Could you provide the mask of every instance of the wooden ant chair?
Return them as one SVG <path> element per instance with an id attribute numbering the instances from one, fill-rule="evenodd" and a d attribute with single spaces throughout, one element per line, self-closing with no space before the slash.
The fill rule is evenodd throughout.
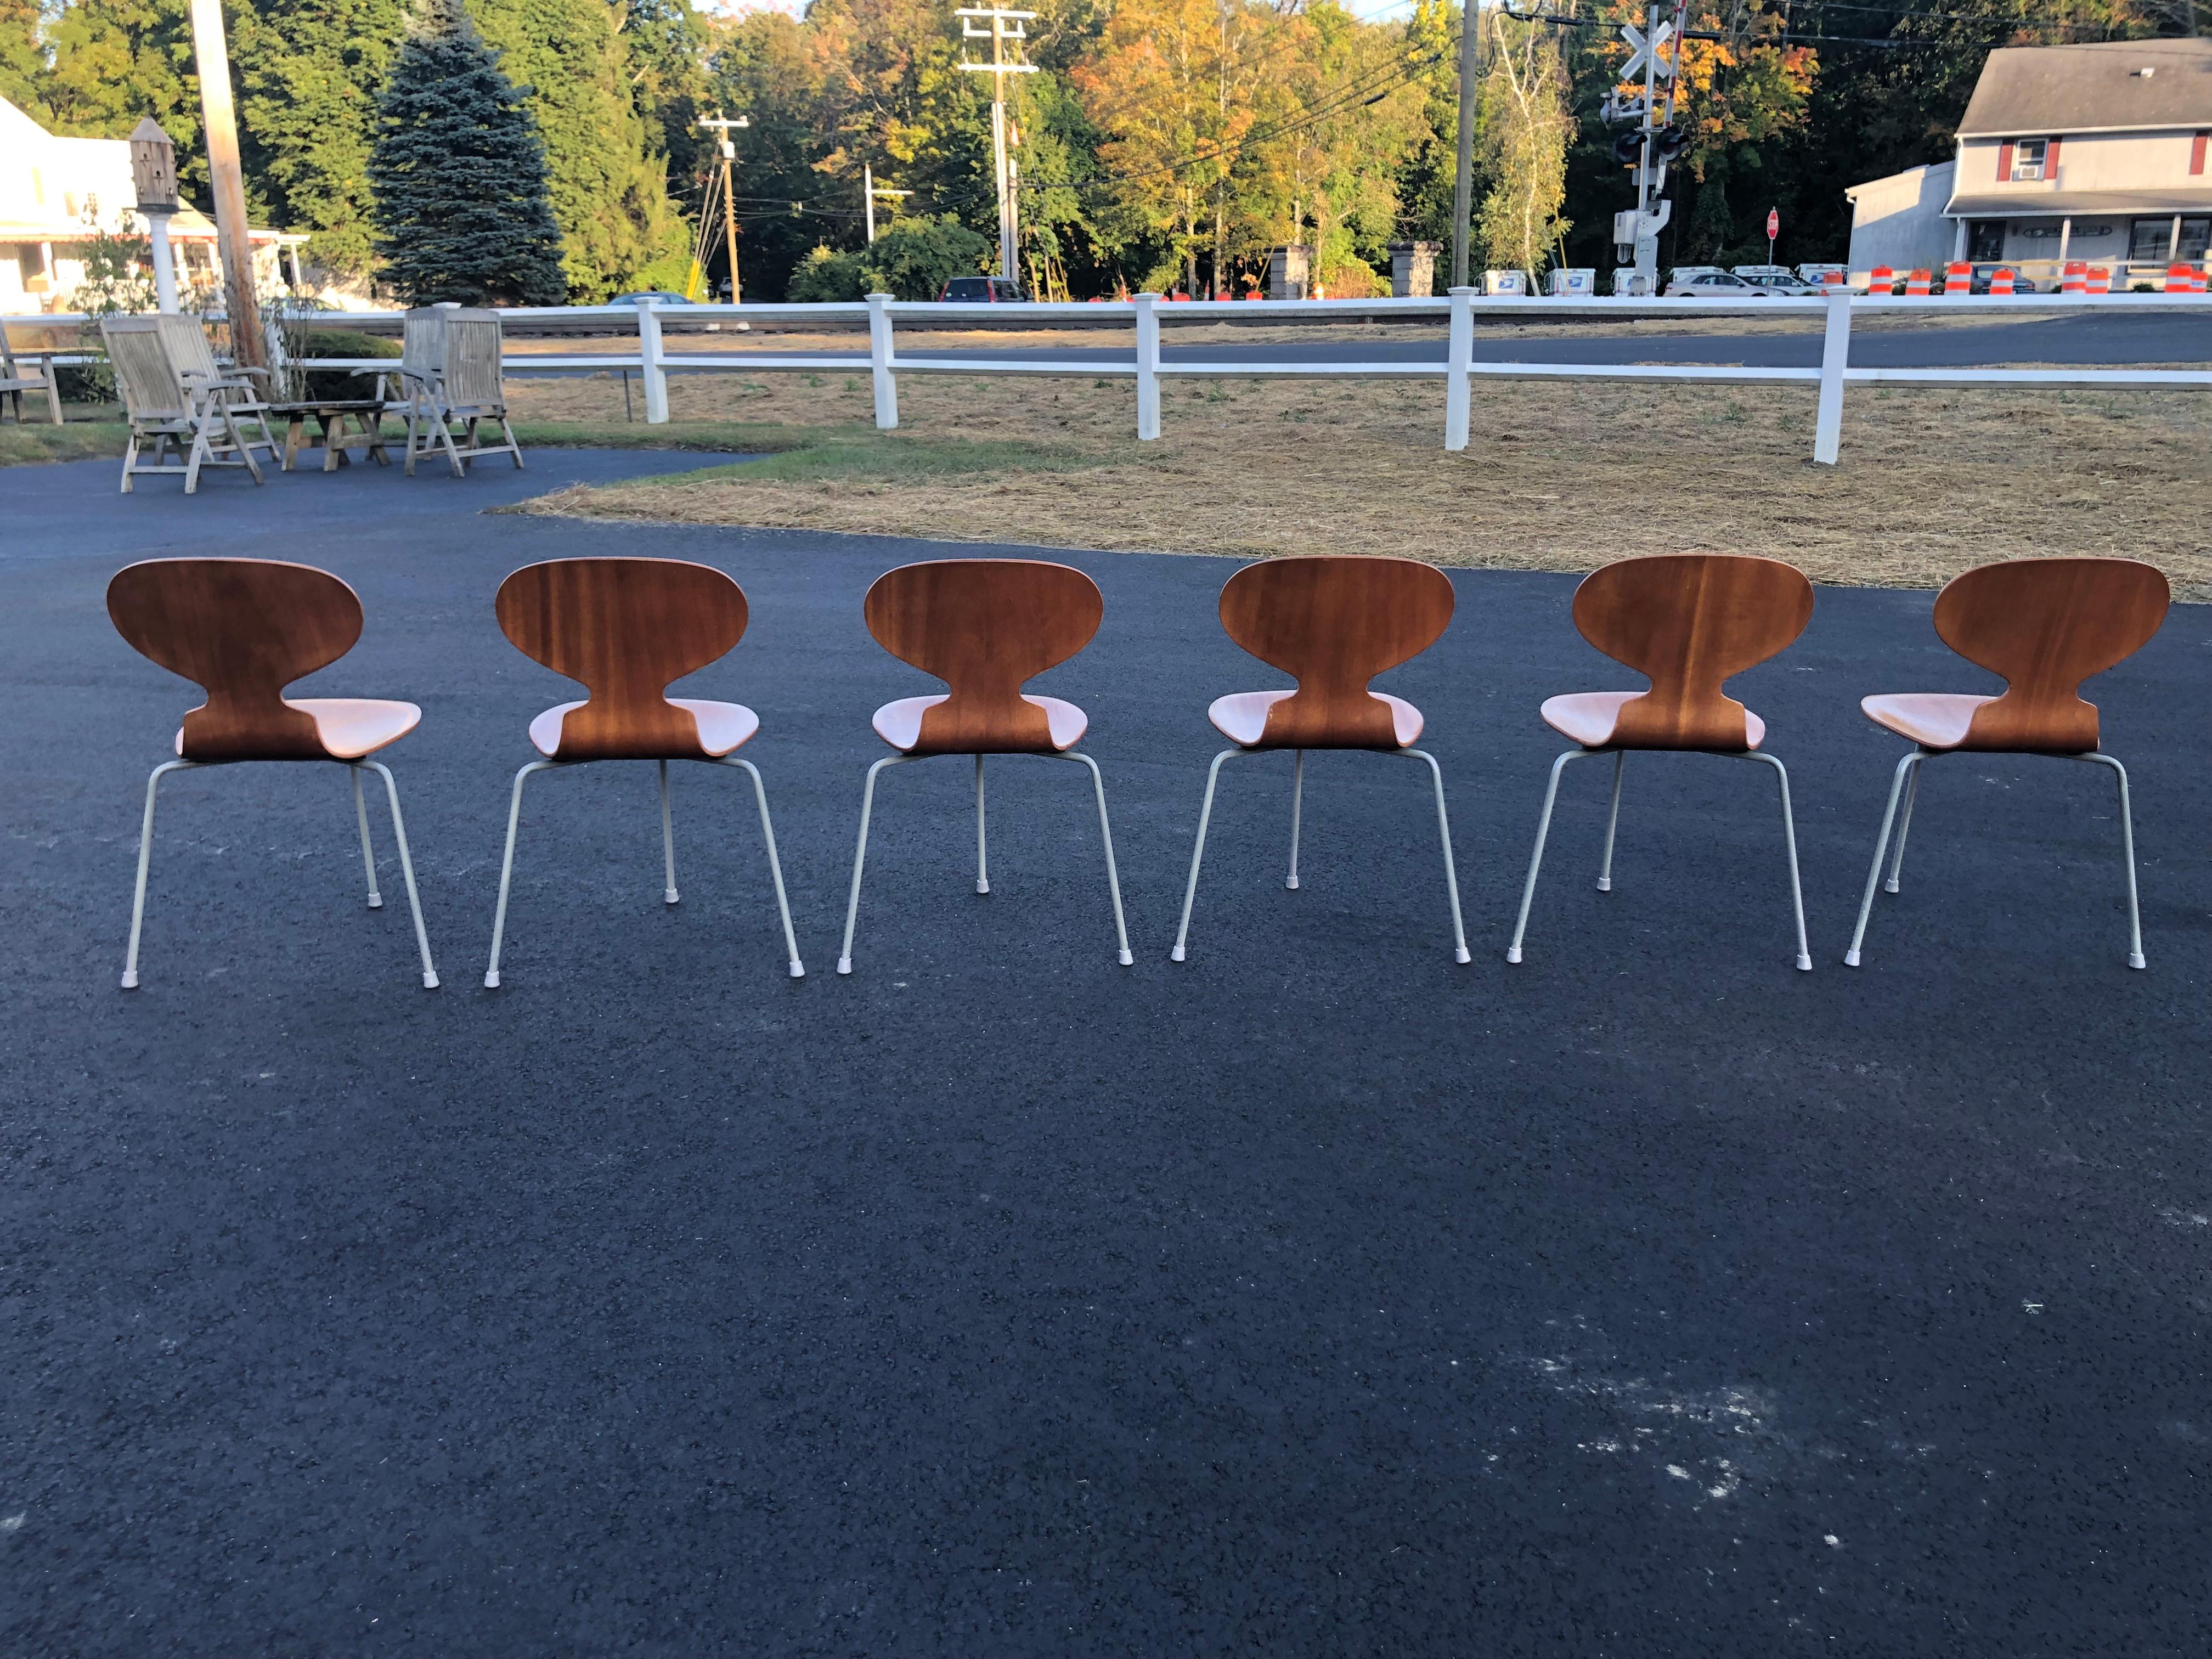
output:
<path id="1" fill-rule="evenodd" d="M 1223 587 L 1218 609 L 1224 630 L 1243 650 L 1295 678 L 1294 690 L 1231 693 L 1212 702 L 1207 718 L 1235 746 L 1218 753 L 1209 769 L 1173 960 L 1183 961 L 1219 769 L 1228 757 L 1289 749 L 1293 752 L 1292 823 L 1286 889 L 1297 890 L 1304 763 L 1308 749 L 1358 750 L 1401 756 L 1425 763 L 1433 778 L 1457 963 L 1468 963 L 1440 767 L 1430 754 L 1413 747 L 1424 728 L 1424 716 L 1409 702 L 1368 689 L 1373 678 L 1422 653 L 1441 636 L 1454 613 L 1455 597 L 1449 580 L 1436 568 L 1411 559 L 1351 555 L 1273 558 L 1237 571 Z"/>
<path id="2" fill-rule="evenodd" d="M 531 721 L 528 738 L 544 758 L 524 764 L 514 777 L 486 986 L 496 989 L 523 787 L 532 773 L 599 761 L 647 760 L 658 762 L 665 877 L 664 903 L 678 904 L 668 762 L 687 760 L 742 769 L 752 780 L 787 950 L 790 978 L 803 978 L 763 781 L 755 765 L 733 753 L 760 729 L 757 714 L 740 704 L 665 696 L 667 685 L 720 659 L 736 646 L 749 624 L 749 606 L 739 585 L 717 568 L 690 562 L 639 557 L 586 557 L 541 562 L 516 570 L 503 581 L 495 596 L 495 616 L 508 641 L 532 659 L 586 686 L 586 700 L 556 704 Z"/>
<path id="3" fill-rule="evenodd" d="M 422 710 L 410 702 L 283 697 L 283 687 L 345 656 L 362 633 L 363 608 L 351 587 L 334 574 L 304 565 L 246 558 L 180 558 L 137 562 L 115 575 L 107 590 L 108 611 L 118 632 L 139 653 L 204 688 L 208 700 L 185 714 L 174 744 L 179 758 L 155 767 L 148 781 L 123 988 L 135 988 L 158 785 L 174 771 L 251 761 L 333 761 L 349 769 L 372 909 L 382 905 L 361 780 L 364 769 L 379 774 L 384 781 L 420 953 L 423 986 L 437 988 L 395 782 L 386 766 L 368 757 L 415 729 Z"/>
<path id="4" fill-rule="evenodd" d="M 891 655 L 946 683 L 946 693 L 898 699 L 875 711 L 872 728 L 898 754 L 874 762 L 866 775 L 846 925 L 837 972 L 849 975 L 876 780 L 885 768 L 935 756 L 969 755 L 975 760 L 978 894 L 988 894 L 984 769 L 986 755 L 1029 755 L 1079 763 L 1091 771 L 1097 805 L 1121 966 L 1132 965 L 1102 775 L 1092 758 L 1073 749 L 1088 728 L 1083 710 L 1062 699 L 1021 692 L 1025 682 L 1074 656 L 1090 642 L 1103 619 L 1103 597 L 1089 575 L 1066 565 L 1029 560 L 964 559 L 921 562 L 890 570 L 873 582 L 864 600 L 864 619 L 872 635 Z"/>
<path id="5" fill-rule="evenodd" d="M 2143 968 L 2128 776 L 2119 759 L 2100 751 L 2100 711 L 2079 696 L 2081 683 L 2130 657 L 2156 634 L 2170 604 L 2170 590 L 2164 574 L 2148 563 L 2114 556 L 2022 559 L 1984 566 L 1958 575 L 1941 591 L 1934 608 L 1935 631 L 1954 652 L 2007 681 L 2002 696 L 1915 693 L 1868 696 L 1860 704 L 1869 720 L 1915 744 L 1898 763 L 1851 944 L 1844 958 L 1847 966 L 1860 966 L 1861 949 L 1901 791 L 1905 803 L 1886 890 L 1898 893 L 1904 849 L 1923 762 L 1941 755 L 1979 752 L 2037 753 L 2109 767 L 2117 777 L 2126 868 L 2130 968 Z"/>
<path id="6" fill-rule="evenodd" d="M 1801 636 L 1814 611 L 1814 592 L 1804 574 L 1781 561 L 1746 556 L 1686 554 L 1632 557 L 1603 567 L 1581 582 L 1573 599 L 1572 618 L 1583 638 L 1605 654 L 1649 678 L 1650 687 L 1643 692 L 1590 692 L 1554 696 L 1540 705 L 1540 718 L 1578 745 L 1557 757 L 1551 771 L 1508 962 L 1518 963 L 1561 774 L 1569 761 L 1611 754 L 1616 763 L 1597 889 L 1609 892 L 1625 757 L 1628 751 L 1689 751 L 1758 762 L 1774 769 L 1780 789 L 1800 970 L 1811 970 L 1788 777 L 1782 761 L 1762 750 L 1766 724 L 1723 691 L 1724 681 L 1778 654 Z"/>

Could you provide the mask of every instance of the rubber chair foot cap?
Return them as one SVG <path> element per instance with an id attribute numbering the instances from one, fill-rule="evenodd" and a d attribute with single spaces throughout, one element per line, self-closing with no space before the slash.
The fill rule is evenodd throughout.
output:
<path id="1" fill-rule="evenodd" d="M 976 882 L 975 890 L 978 895 L 988 895 L 991 890 L 987 880 L 980 879 Z"/>
<path id="2" fill-rule="evenodd" d="M 1812 971 L 1814 965 L 1812 959 L 1808 953 L 1800 952 L 1796 958 L 1796 965 L 1800 971 Z"/>
<path id="3" fill-rule="evenodd" d="M 1469 949 L 1462 945 L 1455 948 L 1455 962 L 1460 964 L 1467 964 L 1471 963 L 1472 957 Z"/>
<path id="4" fill-rule="evenodd" d="M 1506 959 L 1509 963 L 1520 963 L 1522 959 L 1522 953 L 1521 949 L 1517 946 L 1510 948 L 1506 955 Z"/>
<path id="5" fill-rule="evenodd" d="M 138 988 L 139 981 L 137 974 L 134 971 L 126 971 L 120 978 L 120 988 L 129 990 Z"/>
<path id="6" fill-rule="evenodd" d="M 485 989 L 498 989 L 501 983 L 500 975 L 495 972 L 487 972 L 483 981 Z"/>
<path id="7" fill-rule="evenodd" d="M 1610 878 L 1601 876 L 1596 882 L 1596 890 L 1601 892 L 1610 892 L 1612 889 L 1612 883 Z"/>
<path id="8" fill-rule="evenodd" d="M 1861 952 L 1854 948 L 1846 951 L 1844 957 L 1844 962 L 1846 966 L 1856 968 L 1861 966 Z"/>
<path id="9" fill-rule="evenodd" d="M 2144 969 L 2148 964 L 2142 953 L 2136 952 L 2130 954 L 2129 965 L 2132 969 Z"/>
<path id="10" fill-rule="evenodd" d="M 434 971 L 424 972 L 422 978 L 423 987 L 428 989 L 440 988 L 441 981 Z"/>
<path id="11" fill-rule="evenodd" d="M 1286 878 L 1285 884 L 1286 890 L 1296 890 L 1299 888 L 1298 879 L 1294 876 Z"/>
<path id="12" fill-rule="evenodd" d="M 1118 959 L 1121 966 L 1130 967 L 1134 965 L 1134 959 L 1133 952 L 1126 948 L 1120 951 Z"/>
<path id="13" fill-rule="evenodd" d="M 367 900 L 367 908 L 373 909 L 378 909 L 383 908 L 383 901 L 380 894 L 371 894 Z"/>
<path id="14" fill-rule="evenodd" d="M 1898 880 L 1893 878 L 1885 880 L 1882 890 L 1887 893 L 1894 895 L 1900 892 L 1900 886 Z"/>
<path id="15" fill-rule="evenodd" d="M 1170 956 L 1171 961 L 1181 963 L 1187 960 L 1184 946 L 1178 945 L 1171 948 Z"/>
<path id="16" fill-rule="evenodd" d="M 670 906 L 677 905 L 679 901 L 678 890 L 672 887 L 665 890 L 664 896 L 664 903 Z"/>
<path id="17" fill-rule="evenodd" d="M 789 977 L 795 979 L 805 978 L 805 969 L 799 959 L 794 958 L 789 962 L 788 967 Z"/>
<path id="18" fill-rule="evenodd" d="M 848 957 L 840 957 L 836 971 L 842 975 L 849 975 L 853 970 L 852 958 Z"/>

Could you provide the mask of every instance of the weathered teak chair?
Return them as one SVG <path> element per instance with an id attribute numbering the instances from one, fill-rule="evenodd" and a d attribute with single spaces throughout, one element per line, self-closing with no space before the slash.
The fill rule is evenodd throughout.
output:
<path id="1" fill-rule="evenodd" d="M 1810 969 L 1787 771 L 1779 759 L 1759 750 L 1767 732 L 1764 720 L 1724 693 L 1725 680 L 1778 654 L 1801 636 L 1812 615 L 1814 597 L 1808 580 L 1792 566 L 1771 559 L 1725 555 L 1669 555 L 1626 558 L 1592 573 L 1577 588 L 1571 610 L 1577 630 L 1595 648 L 1650 679 L 1648 691 L 1578 693 L 1549 698 L 1540 708 L 1542 720 L 1579 745 L 1561 754 L 1553 765 L 1508 961 L 1518 963 L 1561 773 L 1569 761 L 1611 754 L 1616 763 L 1597 889 L 1608 892 L 1625 755 L 1632 750 L 1701 752 L 1771 765 L 1779 781 L 1800 970 Z"/>
<path id="2" fill-rule="evenodd" d="M 9 342 L 4 325 L 0 325 L 0 404 L 11 399 L 15 419 L 19 425 L 24 422 L 22 393 L 26 391 L 42 391 L 46 397 L 50 423 L 58 425 L 64 422 L 58 384 L 58 372 L 51 356 L 46 356 L 43 374 L 25 374 Z"/>
<path id="3" fill-rule="evenodd" d="M 267 449 L 271 464 L 277 460 L 279 444 L 270 427 L 265 400 L 254 383 L 274 384 L 275 372 L 265 368 L 219 364 L 204 325 L 199 317 L 184 313 L 160 313 L 153 318 L 187 392 L 205 402 L 222 401 L 248 456 L 256 447 Z"/>
<path id="4" fill-rule="evenodd" d="M 457 478 L 465 476 L 467 464 L 479 455 L 509 453 L 518 471 L 525 465 L 508 419 L 503 389 L 501 321 L 496 310 L 439 305 L 408 311 L 404 320 L 403 357 L 397 371 L 404 391 L 408 434 L 404 471 L 411 477 L 418 458 L 442 452 Z M 490 446 L 480 442 L 477 430 L 482 421 L 496 421 L 505 441 Z M 464 447 L 457 446 L 452 427 L 456 421 L 465 424 Z"/>
<path id="5" fill-rule="evenodd" d="M 264 481 L 237 413 L 209 382 L 187 384 L 172 348 L 178 334 L 161 325 L 175 319 L 118 316 L 101 319 L 102 337 L 131 428 L 120 485 L 122 493 L 131 493 L 136 474 L 183 474 L 185 495 L 195 494 L 203 466 L 244 466 L 258 484 Z M 142 445 L 153 447 L 154 462 L 141 461 Z M 173 465 L 166 460 L 172 450 L 179 459 Z M 198 320 L 187 319 L 194 331 Z"/>
<path id="6" fill-rule="evenodd" d="M 1844 962 L 1856 966 L 1901 790 L 1905 804 L 1886 891 L 1898 892 L 1904 850 L 1923 762 L 1938 755 L 1982 752 L 2039 754 L 2108 766 L 2117 777 L 2127 881 L 2130 968 L 2143 969 L 2128 777 L 2119 759 L 2100 751 L 2100 711 L 2079 696 L 2081 682 L 2118 664 L 2146 644 L 2160 628 L 2171 600 L 2166 576 L 2150 564 L 2119 557 L 2030 558 L 1984 566 L 1956 576 L 1939 594 L 1934 608 L 1935 631 L 1954 652 L 2007 681 L 2002 696 L 1917 693 L 1869 696 L 1860 706 L 1870 720 L 1915 744 L 1898 763 L 1854 933 Z"/>
<path id="7" fill-rule="evenodd" d="M 1132 965 L 1102 777 L 1094 760 L 1073 749 L 1087 730 L 1087 715 L 1070 702 L 1021 691 L 1025 682 L 1080 653 L 1103 621 L 1103 598 L 1091 577 L 1068 566 L 1035 560 L 970 559 L 928 562 L 896 568 L 875 580 L 864 600 L 865 622 L 872 636 L 892 655 L 947 684 L 947 693 L 898 699 L 875 711 L 872 728 L 897 754 L 872 763 L 867 773 L 838 973 L 848 975 L 877 778 L 884 768 L 935 756 L 974 757 L 977 812 L 977 894 L 989 893 L 983 767 L 986 755 L 1030 755 L 1080 763 L 1093 776 L 1121 965 Z"/>
<path id="8" fill-rule="evenodd" d="M 1368 689 L 1373 678 L 1425 652 L 1445 630 L 1455 608 L 1453 586 L 1443 572 L 1418 561 L 1392 557 L 1324 556 L 1273 559 L 1241 569 L 1224 586 L 1218 602 L 1222 626 L 1238 647 L 1296 679 L 1296 690 L 1235 693 L 1213 701 L 1207 717 L 1236 746 L 1217 754 L 1209 769 L 1178 933 L 1170 959 L 1182 962 L 1219 769 L 1231 756 L 1290 749 L 1294 754 L 1291 846 L 1285 887 L 1297 890 L 1304 763 L 1307 750 L 1347 750 L 1402 756 L 1426 763 L 1434 782 L 1457 962 L 1468 963 L 1440 768 L 1431 755 L 1413 747 L 1425 726 L 1424 716 L 1409 702 Z"/>
<path id="9" fill-rule="evenodd" d="M 758 732 L 760 721 L 752 710 L 738 704 L 665 696 L 667 685 L 718 660 L 738 643 L 750 619 L 746 598 L 737 583 L 718 569 L 690 562 L 635 557 L 588 557 L 542 562 L 516 570 L 500 586 L 495 613 L 506 637 L 525 655 L 586 687 L 586 699 L 548 708 L 530 723 L 528 737 L 544 758 L 523 765 L 514 778 L 486 988 L 496 988 L 524 782 L 532 773 L 595 761 L 647 760 L 658 762 L 666 905 L 678 903 L 668 773 L 670 760 L 696 761 L 741 769 L 752 778 L 792 976 L 802 976 L 764 786 L 758 769 L 733 752 Z"/>
<path id="10" fill-rule="evenodd" d="M 148 781 L 123 988 L 135 988 L 158 785 L 172 771 L 249 761 L 333 761 L 349 769 L 372 909 L 382 905 L 361 781 L 364 768 L 383 778 L 427 988 L 437 988 L 395 782 L 386 766 L 368 757 L 412 731 L 422 717 L 417 705 L 398 701 L 283 697 L 283 687 L 342 658 L 360 638 L 364 617 L 358 597 L 345 582 L 327 572 L 299 564 L 243 558 L 185 558 L 137 562 L 117 574 L 106 590 L 110 616 L 123 637 L 143 656 L 204 688 L 208 701 L 185 714 L 175 744 L 179 759 L 157 765 Z"/>

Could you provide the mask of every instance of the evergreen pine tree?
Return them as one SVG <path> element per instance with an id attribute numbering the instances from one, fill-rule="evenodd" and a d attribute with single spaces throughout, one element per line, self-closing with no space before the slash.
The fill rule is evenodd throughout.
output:
<path id="1" fill-rule="evenodd" d="M 566 299 L 559 233 L 549 204 L 544 149 L 522 89 L 509 81 L 456 0 L 433 0 L 422 27 L 401 46 L 380 101 L 379 128 L 368 165 L 377 242 L 387 279 L 416 305 L 446 301 L 552 305 Z"/>

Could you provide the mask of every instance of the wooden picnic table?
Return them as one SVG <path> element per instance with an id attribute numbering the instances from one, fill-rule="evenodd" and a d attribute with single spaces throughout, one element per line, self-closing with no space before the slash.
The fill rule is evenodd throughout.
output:
<path id="1" fill-rule="evenodd" d="M 72 354 L 57 350 L 14 350 L 6 344 L 3 329 L 0 329 L 0 400 L 12 399 L 17 423 L 23 419 L 21 393 L 25 391 L 43 391 L 46 398 L 50 422 L 59 426 L 64 420 L 56 380 L 55 358 Z M 44 372 L 27 374 L 19 372 L 19 366 L 39 366 Z"/>
<path id="2" fill-rule="evenodd" d="M 351 463 L 349 447 L 357 445 L 364 447 L 368 456 L 382 465 L 390 465 L 381 430 L 381 416 L 387 405 L 381 398 L 315 400 L 267 404 L 266 413 L 288 423 L 281 466 L 284 471 L 293 471 L 309 417 L 319 422 L 320 445 L 324 453 L 322 470 L 328 472 Z M 356 433 L 349 437 L 344 428 L 349 419 L 355 424 Z"/>

